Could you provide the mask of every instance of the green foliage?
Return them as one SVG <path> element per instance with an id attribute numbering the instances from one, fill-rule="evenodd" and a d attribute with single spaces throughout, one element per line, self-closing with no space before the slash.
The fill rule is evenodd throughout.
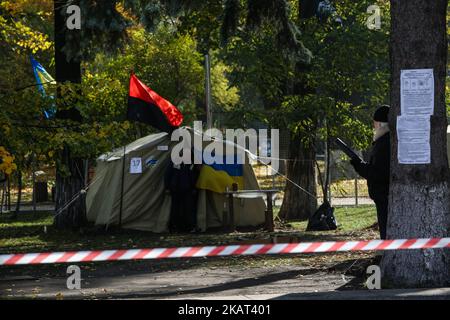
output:
<path id="1" fill-rule="evenodd" d="M 314 56 L 309 65 L 303 64 L 282 54 L 270 34 L 275 30 L 267 28 L 257 35 L 252 35 L 242 32 L 228 45 L 225 60 L 234 67 L 231 75 L 232 83 L 238 86 L 244 103 L 248 109 L 257 108 L 261 120 L 275 127 L 289 128 L 292 133 L 300 135 L 304 140 L 314 139 L 318 136 L 322 140 L 331 137 L 340 136 L 361 149 L 367 147 L 371 140 L 370 121 L 373 109 L 381 103 L 386 103 L 388 92 L 388 35 L 389 23 L 383 14 L 383 29 L 378 31 L 370 31 L 365 24 L 367 17 L 365 11 L 370 1 L 355 2 L 347 0 L 342 0 L 335 3 L 338 15 L 343 19 L 343 26 L 331 20 L 323 21 L 313 18 L 301 21 L 302 41 Z M 246 92 L 252 92 L 253 98 L 245 102 Z M 379 4 L 385 14 L 388 8 L 384 2 Z"/>
<path id="2" fill-rule="evenodd" d="M 223 61 L 214 59 L 212 61 L 211 79 L 212 87 L 212 97 L 213 103 L 215 107 L 225 111 L 231 111 L 237 106 L 240 101 L 240 97 L 239 92 L 237 87 L 231 86 L 227 76 L 231 71 L 231 67 L 227 66 Z"/>
<path id="3" fill-rule="evenodd" d="M 52 7 L 52 1 L 48 0 L 42 1 L 38 6 L 34 1 L 28 0 L 19 0 L 17 1 L 0 1 L 0 55 L 1 59 L 0 78 L 0 95 L 25 85 L 31 84 L 35 81 L 24 82 L 23 80 L 32 74 L 29 65 L 28 54 L 34 54 L 46 60 L 50 61 L 49 53 L 51 52 L 53 46 L 51 40 L 51 36 L 48 31 L 52 24 L 50 12 L 45 10 Z"/>
<path id="4" fill-rule="evenodd" d="M 197 110 L 196 100 L 203 95 L 204 87 L 204 79 L 202 61 L 202 57 L 196 50 L 196 43 L 189 35 L 177 35 L 167 28 L 161 27 L 153 35 L 142 29 L 131 31 L 129 43 L 126 47 L 123 54 L 112 57 L 101 54 L 97 56 L 93 63 L 88 63 L 84 83 L 92 89 L 86 91 L 90 102 L 83 112 L 88 113 L 97 118 L 112 117 L 117 120 L 124 119 L 126 112 L 126 99 L 128 92 L 128 83 L 131 69 L 145 83 L 163 97 L 170 101 L 180 109 L 185 116 L 185 124 L 195 119 L 200 110 Z M 99 101 L 99 89 L 101 93 L 102 101 Z"/>
<path id="5" fill-rule="evenodd" d="M 20 170 L 30 167 L 31 159 L 35 157 L 33 150 L 39 150 L 45 145 L 47 140 L 42 140 L 40 132 L 35 128 L 39 123 L 42 117 L 42 110 L 49 106 L 52 102 L 40 96 L 37 91 L 28 55 L 33 54 L 44 64 L 50 67 L 48 69 L 51 73 L 51 53 L 53 46 L 50 32 L 53 24 L 52 19 L 53 1 L 45 0 L 39 2 L 28 0 L 18 0 L 16 1 L 0 1 L 0 59 L 1 63 L 0 74 L 0 145 L 5 147 L 14 157 L 14 162 Z"/>
<path id="6" fill-rule="evenodd" d="M 64 51 L 68 57 L 83 60 L 92 58 L 98 53 L 102 53 L 106 52 L 116 54 L 123 50 L 129 39 L 129 33 L 130 27 L 143 26 L 148 32 L 153 33 L 163 24 L 175 26 L 177 19 L 191 11 L 202 7 L 202 1 L 198 0 L 183 1 L 169 0 L 150 1 L 148 0 L 116 0 L 104 1 L 80 0 L 80 7 L 82 14 L 81 42 L 73 41 L 67 41 Z M 70 39 L 71 34 L 67 33 L 65 38 Z M 60 10 L 65 10 L 64 5 Z"/>
<path id="7" fill-rule="evenodd" d="M 20 169 L 29 166 L 32 160 L 53 165 L 64 146 L 69 146 L 75 157 L 90 158 L 150 132 L 150 128 L 125 121 L 129 75 L 132 69 L 149 86 L 182 110 L 187 124 L 203 115 L 204 85 L 203 54 L 209 50 L 212 54 L 212 90 L 214 112 L 228 114 L 225 126 L 249 126 L 256 120 L 273 127 L 286 128 L 309 139 L 318 135 L 322 139 L 332 136 L 342 136 L 359 148 L 365 147 L 370 141 L 369 121 L 373 108 L 386 100 L 388 82 L 387 71 L 387 31 L 390 23 L 383 17 L 383 30 L 370 32 L 365 25 L 367 1 L 355 2 L 348 0 L 335 1 L 336 8 L 344 23 L 340 26 L 329 21 L 321 22 L 314 18 L 299 22 L 297 28 L 302 30 L 301 40 L 313 54 L 314 58 L 309 65 L 299 63 L 299 56 L 289 55 L 280 47 L 279 36 L 284 27 L 292 28 L 299 15 L 297 2 L 264 1 L 257 9 L 257 1 L 140 1 L 82 2 L 96 13 L 85 15 L 85 23 L 91 21 L 90 30 L 86 30 L 86 40 L 121 49 L 121 53 L 86 51 L 94 58 L 83 63 L 83 80 L 81 85 L 60 84 L 59 89 L 69 108 L 74 100 L 84 119 L 81 125 L 65 121 L 44 119 L 41 112 L 54 104 L 54 99 L 41 97 L 34 86 L 20 89 L 35 82 L 27 54 L 32 53 L 53 74 L 52 41 L 52 1 L 46 0 L 39 3 L 23 0 L 0 2 L 2 33 L 0 47 L 2 66 L 0 70 L 0 143 L 15 155 L 15 161 Z M 226 29 L 228 42 L 226 48 L 220 48 L 220 32 Z M 49 95 L 56 93 L 56 87 L 48 85 L 46 89 Z M 385 14 L 387 9 L 385 2 L 379 2 Z M 126 36 L 127 41 L 117 45 L 122 36 Z M 274 9 L 274 3 L 284 4 Z M 98 30 L 112 32 L 107 35 Z M 325 118 L 328 130 L 323 126 Z"/>
<path id="8" fill-rule="evenodd" d="M 130 26 L 140 25 L 153 34 L 162 24 L 180 27 L 187 22 L 189 30 L 194 31 L 193 25 L 201 37 L 197 37 L 202 52 L 215 48 L 218 44 L 220 28 L 222 43 L 225 43 L 235 32 L 242 20 L 243 26 L 255 31 L 264 26 L 269 25 L 276 31 L 274 36 L 279 46 L 288 53 L 294 55 L 299 59 L 306 60 L 310 58 L 309 53 L 300 41 L 300 32 L 293 21 L 289 0 L 249 0 L 243 1 L 241 6 L 240 1 L 218 0 L 160 0 L 156 1 L 144 0 L 117 0 L 105 1 L 79 0 L 82 12 L 81 52 L 77 43 L 68 41 L 64 50 L 70 58 L 85 58 L 94 56 L 96 53 L 106 51 L 116 53 L 118 49 L 122 49 L 128 38 L 127 32 Z M 71 34 L 67 33 L 68 40 Z"/>
<path id="9" fill-rule="evenodd" d="M 53 165 L 59 161 L 59 154 L 65 146 L 69 147 L 72 156 L 77 158 L 92 159 L 103 153 L 153 131 L 150 127 L 141 124 L 125 122 L 130 71 L 134 70 L 141 80 L 161 95 L 180 108 L 185 116 L 185 124 L 188 125 L 203 113 L 197 103 L 204 98 L 204 80 L 203 57 L 197 50 L 197 43 L 192 36 L 175 32 L 172 27 L 162 25 L 153 33 L 149 33 L 143 28 L 134 28 L 129 31 L 129 40 L 122 53 L 117 55 L 97 54 L 94 60 L 82 64 L 83 76 L 81 85 L 73 84 L 45 85 L 48 97 L 42 97 L 34 85 L 17 91 L 18 84 L 28 83 L 33 85 L 34 79 L 28 58 L 23 52 L 11 67 L 21 71 L 4 76 L 8 79 L 1 102 L 0 115 L 1 144 L 7 147 L 16 157 L 16 161 L 20 169 L 29 168 L 33 163 L 37 166 L 44 164 Z M 239 96 L 236 88 L 230 88 L 226 75 L 229 68 L 219 61 L 212 68 L 213 97 L 215 105 L 221 108 L 231 107 L 237 103 Z M 60 94 L 58 108 L 62 109 L 75 106 L 81 112 L 83 119 L 82 124 L 56 119 L 44 119 L 42 111 L 54 105 L 55 101 L 50 96 L 55 95 L 58 90 Z M 46 68 L 48 63 L 38 57 Z M 51 68 L 47 70 L 52 73 Z"/>
<path id="10" fill-rule="evenodd" d="M 51 4 L 50 0 L 44 0 L 40 6 L 29 0 L 20 0 L 16 1 L 0 1 L 0 51 L 5 54 L 18 54 L 25 52 L 37 53 L 39 51 L 44 51 L 50 49 L 52 45 L 48 35 L 45 32 L 50 22 L 51 14 L 38 9 L 47 7 Z"/>
<path id="11" fill-rule="evenodd" d="M 123 3 L 125 8 L 140 18 L 138 19 L 148 31 L 155 31 L 161 22 L 162 22 L 183 16 L 195 10 L 200 10 L 204 8 L 204 1 L 200 0 L 160 0 L 156 1 L 144 0 L 124 0 Z"/>
<path id="12" fill-rule="evenodd" d="M 73 154 L 85 158 L 91 158 L 109 149 L 129 135 L 126 131 L 130 124 L 115 121 L 101 122 L 87 115 L 82 125 L 66 121 L 44 119 L 43 111 L 54 106 L 55 102 L 52 97 L 56 92 L 56 86 L 48 84 L 45 86 L 47 97 L 42 97 L 38 91 L 28 55 L 33 53 L 38 61 L 45 67 L 50 74 L 54 74 L 52 66 L 53 30 L 52 14 L 53 10 L 53 1 L 48 0 L 39 2 L 23 0 L 19 1 L 0 1 L 0 8 L 2 15 L 0 22 L 5 28 L 1 34 L 2 39 L 0 46 L 1 55 L 0 82 L 0 145 L 5 146 L 14 156 L 19 170 L 26 170 L 32 167 L 39 167 L 44 164 L 53 165 L 58 158 L 58 154 L 64 145 L 71 145 Z M 65 101 L 73 101 L 73 97 L 79 97 L 78 108 L 85 106 L 88 100 L 81 98 L 86 91 L 80 86 L 65 84 L 61 84 L 58 89 Z M 109 97 L 100 96 L 96 99 L 114 100 L 111 89 Z"/>
<path id="13" fill-rule="evenodd" d="M 98 55 L 93 63 L 88 64 L 85 79 L 85 84 L 89 84 L 92 89 L 90 95 L 94 99 L 98 99 L 96 90 L 104 86 L 104 99 L 109 99 L 106 104 L 102 102 L 97 108 L 92 108 L 92 101 L 89 105 L 90 113 L 95 112 L 97 117 L 105 117 L 105 115 L 120 114 L 125 115 L 125 105 L 122 100 L 127 94 L 130 70 L 134 70 L 139 78 L 154 90 L 177 106 L 185 116 L 184 124 L 188 125 L 194 120 L 198 119 L 204 112 L 198 102 L 204 100 L 204 76 L 203 57 L 198 51 L 198 43 L 188 34 L 175 32 L 172 27 L 162 26 L 152 34 L 147 32 L 143 29 L 136 29 L 130 33 L 130 40 L 123 54 L 113 57 Z M 213 55 L 213 60 L 211 74 L 213 105 L 219 109 L 230 109 L 238 103 L 239 99 L 237 88 L 231 86 L 226 76 L 231 69 Z M 104 83 L 111 83 L 111 87 L 106 87 Z"/>
<path id="14" fill-rule="evenodd" d="M 197 50 L 203 54 L 220 49 L 220 30 L 222 23 L 221 18 L 223 14 L 223 10 L 222 1 L 214 0 L 202 0 L 202 6 L 195 10 L 191 11 L 187 14 L 181 16 L 177 19 L 176 26 L 177 32 L 190 35 L 197 41 Z"/>
<path id="15" fill-rule="evenodd" d="M 229 38 L 237 33 L 237 27 L 238 29 L 241 7 L 240 0 L 226 0 L 224 5 L 224 9 L 223 20 L 221 28 L 221 36 L 222 44 L 226 44 Z"/>
<path id="16" fill-rule="evenodd" d="M 232 118 L 232 122 L 246 126 L 257 120 L 261 121 L 267 124 L 274 124 L 273 114 L 266 111 L 274 110 L 281 105 L 285 89 L 284 85 L 295 78 L 292 68 L 293 62 L 279 51 L 273 37 L 273 31 L 267 26 L 264 33 L 251 35 L 244 31 L 241 32 L 229 42 L 227 49 L 222 55 L 223 59 L 231 68 L 229 75 L 230 80 L 233 85 L 238 87 L 241 96 L 240 107 L 230 111 L 234 111 L 236 120 L 240 118 L 242 114 L 246 115 L 244 124 L 242 120 L 236 123 Z"/>
<path id="17" fill-rule="evenodd" d="M 118 53 L 123 46 L 127 39 L 127 28 L 133 25 L 133 19 L 128 15 L 126 15 L 119 1 L 103 1 L 81 0 L 79 2 L 81 13 L 81 41 L 71 39 L 72 33 L 66 31 L 66 43 L 63 49 L 68 58 L 80 61 L 93 57 L 97 53 L 101 52 Z M 62 6 L 60 10 L 65 15 L 66 6 Z"/>

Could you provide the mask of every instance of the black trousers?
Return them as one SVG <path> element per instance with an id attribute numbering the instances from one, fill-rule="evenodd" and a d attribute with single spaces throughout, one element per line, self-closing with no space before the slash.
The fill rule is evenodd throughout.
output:
<path id="1" fill-rule="evenodd" d="M 380 235 L 380 239 L 386 239 L 387 222 L 388 210 L 388 196 L 378 196 L 373 199 L 375 203 L 377 212 L 377 217 L 379 228 Z"/>
<path id="2" fill-rule="evenodd" d="M 197 203 L 196 198 L 196 194 L 191 191 L 184 192 L 172 192 L 171 194 L 172 200 L 170 222 L 169 225 L 169 229 L 173 232 L 187 232 L 191 230 L 196 227 L 196 205 Z"/>

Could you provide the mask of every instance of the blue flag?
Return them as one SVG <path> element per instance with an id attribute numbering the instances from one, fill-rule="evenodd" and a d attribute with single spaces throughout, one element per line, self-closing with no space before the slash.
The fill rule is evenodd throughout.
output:
<path id="1" fill-rule="evenodd" d="M 43 68 L 41 64 L 34 59 L 30 54 L 30 60 L 36 80 L 37 84 L 37 87 L 39 91 L 42 95 L 43 97 L 47 96 L 45 91 L 45 87 L 44 86 L 48 84 L 56 84 L 56 82 L 50 74 Z M 44 110 L 44 114 L 47 119 L 53 117 L 56 111 L 54 104 L 49 110 Z"/>

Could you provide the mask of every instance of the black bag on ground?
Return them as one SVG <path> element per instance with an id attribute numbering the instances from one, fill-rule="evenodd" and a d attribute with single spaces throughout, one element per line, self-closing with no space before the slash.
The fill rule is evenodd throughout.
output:
<path id="1" fill-rule="evenodd" d="M 334 215 L 334 208 L 330 206 L 330 205 L 326 200 L 316 211 L 310 218 L 307 226 L 306 231 L 322 231 L 333 230 L 337 229 L 338 224 Z"/>

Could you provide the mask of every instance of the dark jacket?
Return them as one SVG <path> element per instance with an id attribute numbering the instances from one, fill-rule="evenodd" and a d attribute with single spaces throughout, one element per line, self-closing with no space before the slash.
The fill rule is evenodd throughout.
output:
<path id="1" fill-rule="evenodd" d="M 351 162 L 358 174 L 360 174 L 363 178 L 367 179 L 368 189 L 370 198 L 374 200 L 382 197 L 386 197 L 389 193 L 390 165 L 390 133 L 388 132 L 379 138 L 373 143 L 368 162 L 363 162 L 352 160 Z"/>
<path id="2" fill-rule="evenodd" d="M 165 186 L 166 190 L 173 192 L 187 192 L 194 191 L 198 174 L 195 169 L 194 165 L 180 164 L 179 168 L 175 168 L 171 161 L 165 175 Z"/>

